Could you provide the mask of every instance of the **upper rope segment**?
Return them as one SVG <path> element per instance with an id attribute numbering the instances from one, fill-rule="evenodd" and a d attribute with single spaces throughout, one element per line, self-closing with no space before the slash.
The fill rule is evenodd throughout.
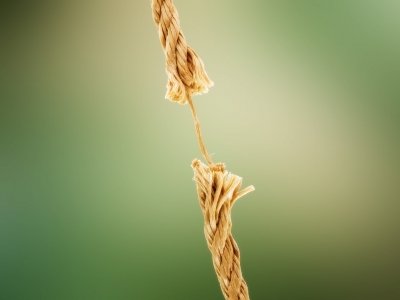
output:
<path id="1" fill-rule="evenodd" d="M 185 38 L 180 27 L 179 15 L 171 0 L 151 0 L 153 18 L 158 30 L 160 41 L 165 53 L 166 61 L 166 70 L 168 78 L 166 98 L 178 103 L 183 104 L 187 104 L 187 96 L 190 96 L 207 92 L 209 87 L 213 85 L 204 69 L 203 62 L 193 49 L 187 45 Z"/>

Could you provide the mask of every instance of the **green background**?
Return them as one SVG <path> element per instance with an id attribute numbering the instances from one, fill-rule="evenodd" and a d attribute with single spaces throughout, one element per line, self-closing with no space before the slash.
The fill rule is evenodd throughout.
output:
<path id="1" fill-rule="evenodd" d="M 164 57 L 152 19 L 150 1 L 2 1 L 0 25 L 0 300 L 163 299 L 223 299 L 203 233 L 203 217 L 198 203 L 190 162 L 201 157 L 188 107 L 164 100 L 166 80 Z M 251 299 L 395 300 L 400 295 L 400 2 L 385 0 L 278 1 L 176 0 L 184 33 L 188 42 L 200 55 L 215 86 L 207 94 L 194 98 L 207 147 L 214 161 L 225 162 L 229 171 L 244 178 L 244 186 L 253 184 L 257 190 L 238 201 L 233 210 L 233 234 L 240 247 L 244 276 L 249 286 Z"/>

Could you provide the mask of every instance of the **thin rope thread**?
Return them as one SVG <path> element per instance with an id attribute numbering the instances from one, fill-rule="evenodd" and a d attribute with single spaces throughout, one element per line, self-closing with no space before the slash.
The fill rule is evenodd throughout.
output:
<path id="1" fill-rule="evenodd" d="M 223 163 L 214 164 L 206 149 L 201 132 L 201 128 L 192 99 L 193 95 L 200 94 L 207 91 L 213 84 L 205 72 L 203 63 L 198 55 L 188 46 L 181 30 L 178 13 L 171 0 L 151 0 L 153 18 L 158 30 L 160 41 L 166 57 L 166 70 L 168 78 L 166 98 L 181 104 L 189 104 L 200 149 L 209 167 L 196 158 L 192 163 L 199 201 L 204 217 L 204 231 L 208 246 L 212 254 L 214 268 L 218 278 L 225 300 L 249 300 L 248 287 L 242 275 L 240 264 L 240 251 L 231 233 L 232 224 L 231 217 L 232 206 L 239 198 L 255 189 L 252 185 L 240 191 L 242 178 L 227 172 Z"/>
<path id="2" fill-rule="evenodd" d="M 189 104 L 193 119 L 195 125 L 195 129 L 197 137 L 201 152 L 202 152 L 203 156 L 208 163 L 209 165 L 213 165 L 212 159 L 211 158 L 206 149 L 202 136 L 201 132 L 201 128 L 199 120 L 198 121 L 196 110 L 191 97 L 192 96 L 188 95 L 187 100 Z"/>

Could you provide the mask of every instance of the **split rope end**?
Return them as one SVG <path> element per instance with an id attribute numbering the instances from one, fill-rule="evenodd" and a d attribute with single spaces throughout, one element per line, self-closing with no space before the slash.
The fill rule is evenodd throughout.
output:
<path id="1" fill-rule="evenodd" d="M 165 54 L 166 60 L 166 70 L 168 78 L 166 98 L 178 103 L 183 104 L 187 104 L 187 99 L 186 95 L 192 96 L 208 92 L 209 87 L 213 86 L 213 82 L 209 78 L 204 68 L 204 64 L 198 55 L 191 47 L 187 45 L 185 38 L 181 29 L 178 12 L 176 8 L 173 4 L 172 0 L 154 0 L 151 2 L 153 18 L 159 33 L 159 38 Z"/>
<path id="2" fill-rule="evenodd" d="M 225 169 L 225 165 L 220 163 L 213 166 L 206 166 L 196 158 L 192 163 L 199 201 L 204 217 L 204 230 L 209 250 L 212 254 L 214 268 L 216 273 L 223 293 L 226 299 L 233 300 L 249 300 L 248 287 L 242 275 L 240 264 L 240 254 L 238 246 L 233 238 L 231 231 L 232 224 L 231 217 L 231 213 L 232 207 L 236 200 L 255 189 L 252 185 L 239 192 L 242 182 L 242 178 L 227 172 Z"/>

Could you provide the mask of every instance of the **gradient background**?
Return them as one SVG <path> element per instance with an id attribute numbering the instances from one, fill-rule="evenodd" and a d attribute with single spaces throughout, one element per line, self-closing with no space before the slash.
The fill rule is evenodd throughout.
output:
<path id="1" fill-rule="evenodd" d="M 152 19 L 149 1 L 1 1 L 0 78 L 0 298 L 5 300 L 146 299 L 223 299 L 203 234 L 203 218 L 198 204 L 190 162 L 200 156 L 189 108 L 164 100 L 166 80 L 164 57 Z M 199 53 L 215 86 L 205 95 L 195 98 L 206 144 L 215 161 L 225 162 L 229 171 L 243 177 L 245 186 L 253 184 L 256 190 L 239 201 L 233 211 L 233 233 L 241 249 L 243 271 L 253 299 L 391 300 L 400 298 L 400 2 L 385 0 L 277 1 L 175 0 L 188 43 Z"/>

